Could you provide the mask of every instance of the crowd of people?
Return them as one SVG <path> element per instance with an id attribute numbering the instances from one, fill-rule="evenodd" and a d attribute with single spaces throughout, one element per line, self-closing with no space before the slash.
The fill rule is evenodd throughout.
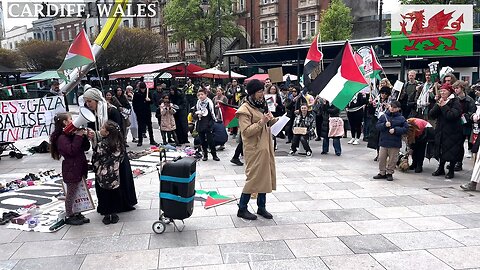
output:
<path id="1" fill-rule="evenodd" d="M 222 123 L 220 102 L 238 108 L 237 115 L 239 126 L 227 130 L 238 143 L 234 155 L 230 161 L 239 166 L 246 166 L 247 181 L 240 199 L 238 217 L 255 220 L 257 216 L 247 211 L 246 206 L 252 194 L 257 194 L 258 214 L 266 218 L 273 218 L 265 207 L 265 194 L 275 189 L 275 172 L 274 151 L 278 149 L 279 138 L 290 144 L 290 155 L 296 155 L 301 143 L 307 157 L 311 157 L 314 151 L 310 145 L 310 140 L 323 141 L 320 155 L 328 154 L 331 139 L 335 155 L 342 156 L 341 139 L 351 134 L 347 144 L 361 145 L 362 134 L 367 147 L 377 150 L 375 159 L 379 164 L 379 173 L 372 178 L 392 181 L 400 152 L 412 158 L 408 169 L 422 174 L 424 158 L 438 159 L 438 168 L 431 174 L 449 179 L 454 177 L 454 172 L 462 170 L 464 155 L 468 158 L 478 151 L 478 140 L 480 112 L 480 84 L 469 87 L 468 83 L 456 79 L 453 74 L 446 74 L 441 81 L 432 82 L 428 69 L 424 73 L 424 81 L 417 81 L 416 71 L 408 71 L 408 80 L 401 91 L 395 91 L 387 78 L 380 80 L 379 85 L 356 94 L 345 108 L 345 114 L 326 100 L 303 92 L 300 86 L 293 84 L 274 84 L 268 79 L 263 83 L 255 79 L 243 85 L 234 79 L 224 89 L 221 85 L 213 89 L 207 84 L 195 85 L 189 78 L 183 88 L 160 83 L 150 91 L 144 82 L 139 82 L 134 86 L 118 87 L 105 93 L 88 85 L 83 86 L 84 93 L 78 100 L 95 113 L 96 122 L 89 124 L 88 130 L 80 130 L 72 134 L 63 134 L 62 129 L 72 121 L 69 113 L 57 115 L 55 129 L 51 137 L 53 159 L 64 157 L 64 169 L 73 163 L 82 165 L 86 162 L 84 151 L 92 145 L 93 153 L 92 162 L 96 175 L 96 185 L 98 200 L 98 212 L 104 216 L 103 222 L 107 224 L 119 222 L 117 213 L 134 209 L 136 198 L 130 165 L 125 153 L 128 146 L 126 139 L 129 132 L 137 146 L 142 146 L 144 138 L 149 138 L 150 145 L 158 145 L 153 133 L 152 110 L 158 120 L 162 144 L 189 145 L 189 132 L 194 136 L 203 161 L 207 161 L 210 154 L 214 161 L 220 161 L 216 151 L 223 149 L 226 139 L 217 144 L 219 133 L 228 133 Z M 73 192 L 85 175 L 85 169 L 83 165 L 76 170 L 63 172 L 68 193 Z M 67 223 L 74 225 L 86 224 L 89 220 L 78 213 L 72 213 L 72 202 L 68 195 L 66 201 Z M 281 132 L 274 136 L 269 129 L 283 114 L 290 118 Z M 478 179 L 473 180 L 461 186 L 465 190 L 475 190 Z M 465 140 L 468 146 L 466 156 L 464 148 Z M 245 165 L 240 159 L 240 155 L 244 156 Z"/>

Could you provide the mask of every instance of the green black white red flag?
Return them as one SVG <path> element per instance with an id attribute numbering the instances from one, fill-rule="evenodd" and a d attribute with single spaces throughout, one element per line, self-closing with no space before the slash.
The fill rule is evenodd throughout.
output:
<path id="1" fill-rule="evenodd" d="M 352 99 L 354 95 L 368 85 L 355 60 L 352 48 L 347 40 L 339 54 L 335 58 L 332 63 L 328 65 L 326 69 L 315 78 L 310 85 L 309 90 L 315 96 L 320 93 L 320 97 L 325 99 L 341 110 L 345 108 Z"/>
<path id="2" fill-rule="evenodd" d="M 311 75 L 314 70 L 318 67 L 320 62 L 323 57 L 323 53 L 319 50 L 318 45 L 318 35 L 314 37 L 314 38 L 308 52 L 304 63 L 303 76 L 303 81 L 304 87 L 308 88 L 311 82 Z"/>
<path id="3" fill-rule="evenodd" d="M 237 108 L 229 104 L 226 104 L 222 102 L 219 102 L 219 107 L 222 117 L 223 123 L 226 128 L 229 128 L 238 127 L 238 119 L 235 115 L 237 111 Z"/>
<path id="4" fill-rule="evenodd" d="M 87 65 L 95 61 L 90 42 L 84 29 L 82 29 L 78 34 L 71 45 L 63 62 L 58 71 L 59 76 L 66 81 L 69 81 L 65 75 L 64 71 L 82 67 L 82 66 Z"/>
<path id="5" fill-rule="evenodd" d="M 371 75 L 370 74 L 370 78 L 375 78 L 379 80 L 381 80 L 381 76 L 379 75 L 383 72 L 383 68 L 380 63 L 377 57 L 373 48 L 374 47 L 370 47 L 370 51 L 372 58 L 372 65 L 373 71 Z"/>
<path id="6" fill-rule="evenodd" d="M 450 56 L 471 56 L 473 52 L 473 5 L 401 5 L 399 11 L 392 13 L 391 28 L 391 51 L 392 55 L 407 56 L 429 56 L 433 55 Z"/>

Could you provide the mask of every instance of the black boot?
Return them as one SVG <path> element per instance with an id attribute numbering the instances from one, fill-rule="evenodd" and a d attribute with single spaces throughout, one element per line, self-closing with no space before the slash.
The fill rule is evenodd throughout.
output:
<path id="1" fill-rule="evenodd" d="M 238 217 L 249 220 L 256 220 L 257 218 L 257 216 L 249 212 L 247 208 L 243 209 L 239 209 L 237 213 L 237 217 Z"/>
<path id="2" fill-rule="evenodd" d="M 217 155 L 215 150 L 211 152 L 212 155 L 212 159 L 215 161 L 220 161 L 220 160 Z"/>
<path id="3" fill-rule="evenodd" d="M 208 152 L 203 152 L 203 156 L 202 161 L 207 161 L 208 159 Z"/>
<path id="4" fill-rule="evenodd" d="M 451 168 L 453 166 L 450 166 L 450 168 L 448 171 L 448 172 L 445 176 L 446 179 L 450 179 L 454 178 L 454 168 Z"/>
<path id="5" fill-rule="evenodd" d="M 265 207 L 259 207 L 257 211 L 257 214 L 265 218 L 266 219 L 271 219 L 273 218 L 272 214 L 271 214 L 267 211 Z"/>
<path id="6" fill-rule="evenodd" d="M 454 171 L 461 171 L 463 170 L 462 166 L 462 162 L 457 162 L 454 167 Z"/>
<path id="7" fill-rule="evenodd" d="M 441 166 L 437 168 L 437 170 L 432 173 L 432 176 L 436 176 L 445 175 L 445 171 L 443 166 Z"/>

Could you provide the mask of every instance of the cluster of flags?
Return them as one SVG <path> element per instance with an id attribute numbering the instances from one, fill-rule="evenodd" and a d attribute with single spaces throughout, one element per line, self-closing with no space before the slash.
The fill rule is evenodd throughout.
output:
<path id="1" fill-rule="evenodd" d="M 13 91 L 16 90 L 17 86 L 21 88 L 19 89 L 21 92 L 26 94 L 28 92 L 28 88 L 27 85 L 32 84 L 36 84 L 38 89 L 40 86 L 39 82 L 31 82 L 29 83 L 25 83 L 14 85 L 13 85 L 2 87 L 0 89 L 5 90 L 7 94 L 8 97 L 13 96 Z"/>

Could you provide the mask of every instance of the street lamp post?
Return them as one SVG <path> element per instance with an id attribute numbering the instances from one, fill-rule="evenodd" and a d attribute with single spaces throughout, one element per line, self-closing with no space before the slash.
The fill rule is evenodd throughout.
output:
<path id="1" fill-rule="evenodd" d="M 383 21 L 383 0 L 379 0 L 379 29 L 378 36 L 381 37 L 383 33 L 382 32 L 383 25 L 382 27 Z"/>

